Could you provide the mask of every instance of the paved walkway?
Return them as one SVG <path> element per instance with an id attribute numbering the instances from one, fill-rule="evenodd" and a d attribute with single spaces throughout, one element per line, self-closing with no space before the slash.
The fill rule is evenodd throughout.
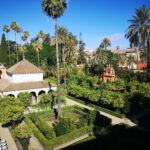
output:
<path id="1" fill-rule="evenodd" d="M 18 149 L 14 141 L 8 128 L 3 128 L 0 124 L 0 138 L 4 140 L 6 140 L 8 146 L 8 150 L 18 150 Z"/>
<path id="2" fill-rule="evenodd" d="M 36 137 L 32 136 L 30 139 L 29 148 L 29 150 L 44 150 L 42 146 L 39 141 L 38 141 Z"/>

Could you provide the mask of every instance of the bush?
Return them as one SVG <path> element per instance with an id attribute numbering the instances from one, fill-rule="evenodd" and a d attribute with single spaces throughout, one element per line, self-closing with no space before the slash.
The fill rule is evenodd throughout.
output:
<path id="1" fill-rule="evenodd" d="M 67 97 L 80 103 L 86 105 L 95 109 L 99 111 L 102 111 L 114 116 L 121 118 L 122 118 L 126 117 L 124 115 L 114 111 L 112 111 L 108 109 L 95 105 L 91 103 L 87 103 L 86 101 L 72 97 L 73 96 L 68 95 Z"/>
<path id="2" fill-rule="evenodd" d="M 29 139 L 31 137 L 32 133 L 31 129 L 25 124 L 21 124 L 19 125 L 13 129 L 13 134 L 16 139 Z"/>
<path id="3" fill-rule="evenodd" d="M 91 132 L 93 127 L 94 126 L 85 126 L 84 128 L 76 129 L 73 131 L 64 135 L 57 137 L 54 138 L 50 140 L 46 139 L 42 133 L 40 131 L 28 117 L 26 115 L 25 120 L 25 121 L 32 130 L 34 134 L 43 146 L 45 150 L 49 149 L 49 150 L 60 145 L 75 139 L 81 136 Z"/>
<path id="4" fill-rule="evenodd" d="M 86 119 L 82 117 L 81 117 L 77 123 L 77 127 L 79 128 L 83 128 L 83 127 L 87 126 L 87 119 Z"/>
<path id="5" fill-rule="evenodd" d="M 86 116 L 88 124 L 89 125 L 93 124 L 95 122 L 97 111 L 93 110 L 95 111 L 88 111 L 88 112 Z"/>
<path id="6" fill-rule="evenodd" d="M 74 121 L 69 118 L 61 118 L 58 123 L 55 127 L 56 135 L 58 136 L 63 135 L 72 131 L 78 127 L 76 126 Z"/>
<path id="7" fill-rule="evenodd" d="M 30 117 L 31 119 L 35 124 L 38 128 L 43 134 L 47 139 L 51 139 L 55 137 L 56 136 L 53 128 L 50 127 L 46 122 L 41 119 L 35 114 L 30 114 Z"/>

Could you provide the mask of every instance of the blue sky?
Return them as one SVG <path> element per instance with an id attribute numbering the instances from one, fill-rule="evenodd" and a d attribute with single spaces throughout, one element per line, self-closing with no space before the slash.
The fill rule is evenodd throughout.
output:
<path id="1" fill-rule="evenodd" d="M 150 7 L 150 0 L 91 0 L 93 1 L 87 0 L 69 0 L 69 5 L 63 16 L 59 20 L 59 25 L 62 25 L 66 27 L 74 34 L 78 37 L 80 32 L 82 33 L 82 38 L 86 44 L 86 50 L 95 50 L 99 45 L 103 37 L 107 37 L 111 39 L 112 43 L 111 49 L 115 49 L 117 45 L 121 48 L 128 48 L 129 44 L 128 40 L 124 39 L 124 35 L 128 26 L 128 20 L 131 18 L 135 11 L 135 8 L 139 8 L 144 4 Z M 1 0 L 1 4 L 0 13 L 1 15 L 0 20 L 0 35 L 3 33 L 2 28 L 5 25 L 9 25 L 13 21 L 18 22 L 19 26 L 25 31 L 30 31 L 30 38 L 33 38 L 41 29 L 46 33 L 54 34 L 54 23 L 52 19 L 47 17 L 43 12 L 41 6 L 41 0 L 12 0 L 4 1 L 6 0 Z M 10 40 L 14 38 L 13 30 L 9 35 Z"/>

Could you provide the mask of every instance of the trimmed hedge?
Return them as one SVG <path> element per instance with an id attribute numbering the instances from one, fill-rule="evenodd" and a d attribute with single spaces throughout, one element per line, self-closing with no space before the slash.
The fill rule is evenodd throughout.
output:
<path id="1" fill-rule="evenodd" d="M 80 103 L 86 105 L 90 107 L 92 107 L 97 110 L 100 111 L 102 111 L 109 114 L 120 118 L 124 118 L 126 116 L 123 114 L 121 114 L 110 110 L 99 106 L 93 104 L 88 102 L 88 104 L 86 101 L 79 99 L 77 99 L 69 95 L 67 95 L 67 97 Z"/>
<path id="2" fill-rule="evenodd" d="M 44 148 L 45 149 L 53 149 L 53 148 L 65 143 L 75 139 L 78 138 L 78 137 L 89 133 L 92 132 L 93 126 L 94 125 L 88 126 L 83 127 L 85 128 L 75 129 L 74 131 L 64 135 L 54 138 L 50 140 L 46 139 L 44 136 L 36 126 L 30 119 L 30 118 L 26 116 L 25 119 L 25 121 L 32 130 L 34 134 L 40 142 Z"/>
<path id="3" fill-rule="evenodd" d="M 49 125 L 39 117 L 37 116 L 39 115 L 33 113 L 29 115 L 31 116 L 29 118 L 33 121 L 31 122 L 35 122 L 34 123 L 47 139 L 51 139 L 55 137 L 56 137 L 56 135 L 54 129 L 49 127 Z"/>

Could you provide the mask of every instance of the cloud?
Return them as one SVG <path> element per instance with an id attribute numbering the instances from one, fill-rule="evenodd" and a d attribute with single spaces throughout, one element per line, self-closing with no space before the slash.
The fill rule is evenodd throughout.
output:
<path id="1" fill-rule="evenodd" d="M 122 34 L 120 33 L 116 33 L 114 34 L 109 35 L 105 36 L 99 37 L 100 40 L 103 40 L 105 38 L 109 38 L 111 42 L 112 41 L 117 41 L 121 39 L 122 38 Z"/>

